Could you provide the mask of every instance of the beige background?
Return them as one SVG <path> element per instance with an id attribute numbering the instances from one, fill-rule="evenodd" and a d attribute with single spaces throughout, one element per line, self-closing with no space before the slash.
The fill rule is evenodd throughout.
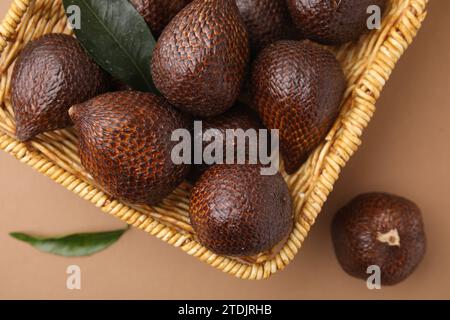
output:
<path id="1" fill-rule="evenodd" d="M 115 245 L 108 250 L 89 258 L 68 259 L 41 253 L 26 245 L 10 238 L 7 232 L 22 231 L 51 235 L 82 231 L 108 230 L 122 226 L 121 222 L 103 213 L 88 203 L 4 153 L 0 153 L 0 298 L 52 298 L 75 299 L 85 298 L 162 299 L 268 298 L 272 299 L 347 298 L 389 299 L 394 298 L 450 298 L 450 82 L 450 43 L 449 24 L 450 0 L 431 0 L 429 18 L 414 44 L 401 61 L 388 84 L 378 104 L 378 111 L 364 137 L 364 144 L 348 165 L 300 253 L 286 270 L 263 282 L 242 281 L 221 273 L 174 248 L 138 230 L 131 230 Z M 367 290 L 364 282 L 347 276 L 338 265 L 333 252 L 329 231 L 331 218 L 338 208 L 358 193 L 375 190 L 393 192 L 414 199 L 423 210 L 428 238 L 428 251 L 424 260 L 415 273 L 402 284 L 377 291 Z M 70 291 L 66 289 L 66 267 L 75 263 L 82 268 L 82 291 Z M 0 12 L 3 17 L 10 0 L 1 0 Z"/>

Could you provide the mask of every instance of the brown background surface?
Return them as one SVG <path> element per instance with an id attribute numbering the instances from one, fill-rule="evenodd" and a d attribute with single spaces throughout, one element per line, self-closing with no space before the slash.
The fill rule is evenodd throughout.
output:
<path id="1" fill-rule="evenodd" d="M 263 299 L 365 298 L 370 299 L 413 298 L 450 298 L 450 89 L 450 35 L 448 26 L 450 7 L 449 0 L 431 0 L 429 17 L 415 42 L 400 62 L 378 103 L 378 110 L 363 139 L 364 144 L 346 168 L 304 246 L 292 264 L 269 280 L 261 282 L 250 282 L 236 279 L 220 272 L 139 230 L 131 230 L 113 247 L 92 257 L 70 259 L 44 254 L 9 237 L 7 232 L 22 231 L 51 235 L 83 231 L 107 230 L 122 226 L 121 222 L 103 213 L 88 203 L 4 153 L 0 151 L 0 298 L 123 299 L 214 299 L 218 298 Z M 428 238 L 428 251 L 424 260 L 415 273 L 402 284 L 371 291 L 367 289 L 364 282 L 347 276 L 340 268 L 334 256 L 329 231 L 331 218 L 337 209 L 358 193 L 375 190 L 393 192 L 410 198 L 417 202 L 423 210 Z M 72 264 L 80 265 L 82 272 L 82 289 L 77 291 L 66 290 L 66 267 Z M 0 16 L 4 16 L 10 0 L 1 0 Z"/>

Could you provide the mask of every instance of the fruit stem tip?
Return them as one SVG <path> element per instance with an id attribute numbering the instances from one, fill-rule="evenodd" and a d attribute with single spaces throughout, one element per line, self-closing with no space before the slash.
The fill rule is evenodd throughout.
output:
<path id="1" fill-rule="evenodd" d="M 390 246 L 396 246 L 400 247 L 400 237 L 397 229 L 393 229 L 385 233 L 378 232 L 377 236 L 377 240 L 383 243 L 387 243 Z"/>

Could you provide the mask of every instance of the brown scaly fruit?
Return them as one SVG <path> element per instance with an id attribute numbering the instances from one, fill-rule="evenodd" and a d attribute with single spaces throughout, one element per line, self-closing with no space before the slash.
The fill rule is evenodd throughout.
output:
<path id="1" fill-rule="evenodd" d="M 161 93 L 175 106 L 196 116 L 205 117 L 217 115 L 224 112 L 232 107 L 239 94 L 244 78 L 249 57 L 249 46 L 247 32 L 235 2 L 231 0 L 195 0 L 185 7 L 169 24 L 163 32 L 158 41 L 153 54 L 152 63 L 152 72 L 154 83 Z"/>
<path id="2" fill-rule="evenodd" d="M 271 249 L 288 235 L 292 227 L 293 222 L 292 205 L 287 185 L 279 173 L 271 176 L 260 175 L 260 165 L 215 165 L 208 169 L 200 178 L 193 189 L 190 202 L 190 217 L 192 225 L 200 242 L 215 253 L 233 256 L 250 256 Z"/>
<path id="3" fill-rule="evenodd" d="M 64 128 L 72 124 L 67 112 L 72 105 L 88 100 L 96 95 L 104 92 L 108 89 L 109 77 L 87 54 L 76 39 L 64 34 L 48 34 L 27 44 L 17 59 L 13 72 L 11 81 L 12 95 L 12 101 L 16 122 L 16 135 L 19 140 L 26 141 L 41 133 Z"/>
<path id="4" fill-rule="evenodd" d="M 285 0 L 235 0 L 248 31 L 250 40 L 250 47 L 254 57 L 259 51 L 268 45 L 279 40 L 288 39 L 293 39 L 295 36 L 295 31 L 286 4 Z"/>
<path id="5" fill-rule="evenodd" d="M 158 37 L 166 26 L 176 14 L 188 4 L 193 0 L 130 0 L 130 1 L 144 19 L 150 28 L 154 36 Z"/>
<path id="6" fill-rule="evenodd" d="M 331 45 L 337 45 L 356 40 L 365 32 L 369 30 L 367 26 L 367 20 L 370 16 L 367 12 L 367 8 L 372 5 L 377 5 L 384 12 L 387 5 L 387 0 L 287 0 L 288 6 L 292 16 L 294 23 L 301 32 L 305 38 L 324 44 Z"/>
<path id="7" fill-rule="evenodd" d="M 404 198 L 384 193 L 371 193 L 358 196 L 338 212 L 334 218 L 332 225 L 332 234 L 336 255 L 340 264 L 348 274 L 365 280 L 368 276 L 367 268 L 375 264 L 381 268 L 381 283 L 385 285 L 394 285 L 406 279 L 415 269 L 424 256 L 426 248 L 426 239 L 420 209 L 412 202 Z"/>
<path id="8" fill-rule="evenodd" d="M 205 136 L 211 141 L 221 136 L 224 142 L 226 141 L 226 130 L 234 130 L 241 129 L 245 131 L 252 129 L 258 130 L 264 128 L 256 113 L 240 103 L 239 103 L 223 114 L 213 117 L 202 119 L 202 132 L 198 133 L 202 135 L 196 138 L 203 141 L 202 136 L 206 134 L 208 130 L 213 129 L 218 131 L 213 134 Z M 211 166 L 205 163 L 193 165 L 189 180 L 193 182 L 197 180 L 203 172 Z M 235 138 L 232 147 L 234 149 L 235 160 L 238 154 L 237 145 L 237 138 Z M 205 149 L 210 142 L 203 142 L 203 150 Z M 249 151 L 250 145 L 246 141 L 246 151 Z M 224 144 L 223 154 L 225 158 L 226 152 L 226 147 Z"/>
<path id="9" fill-rule="evenodd" d="M 115 197 L 132 202 L 154 205 L 173 191 L 187 176 L 189 169 L 189 165 L 175 165 L 171 159 L 171 152 L 176 143 L 171 141 L 172 132 L 177 129 L 190 128 L 191 120 L 174 108 L 164 99 L 153 94 L 131 91 L 123 91 L 104 94 L 84 103 L 73 106 L 69 112 L 79 135 L 79 147 L 82 164 L 104 190 Z"/>
<path id="10" fill-rule="evenodd" d="M 280 149 L 284 159 L 286 171 L 291 174 L 298 170 L 312 150 L 322 142 L 337 116 L 346 84 L 342 69 L 332 53 L 309 41 L 279 41 L 264 49 L 255 62 L 252 74 L 252 94 L 253 106 L 258 110 L 263 122 L 268 129 L 280 129 Z"/>

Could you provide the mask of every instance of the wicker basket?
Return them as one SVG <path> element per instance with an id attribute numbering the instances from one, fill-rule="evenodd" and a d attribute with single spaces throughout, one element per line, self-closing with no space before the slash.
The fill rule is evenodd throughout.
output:
<path id="1" fill-rule="evenodd" d="M 348 85 L 341 114 L 325 140 L 296 174 L 285 177 L 293 197 L 296 220 L 292 233 L 281 247 L 257 256 L 240 259 L 216 255 L 198 243 L 191 227 L 188 215 L 188 200 L 190 187 L 186 182 L 157 207 L 138 206 L 113 199 L 96 187 L 92 179 L 81 166 L 77 150 L 77 139 L 72 129 L 43 134 L 27 144 L 16 141 L 14 137 L 15 127 L 10 98 L 10 77 L 14 60 L 26 43 L 46 33 L 57 32 L 72 33 L 66 22 L 65 13 L 60 0 L 15 0 L 0 27 L 0 76 L 0 148 L 92 203 L 106 212 L 170 244 L 224 272 L 243 279 L 264 279 L 287 266 L 296 255 L 346 163 L 361 144 L 360 137 L 375 111 L 375 104 L 397 61 L 412 41 L 426 16 L 426 7 L 428 0 L 392 0 L 382 24 L 382 28 L 363 37 L 358 43 L 348 44 L 335 49 L 348 80 Z"/>

